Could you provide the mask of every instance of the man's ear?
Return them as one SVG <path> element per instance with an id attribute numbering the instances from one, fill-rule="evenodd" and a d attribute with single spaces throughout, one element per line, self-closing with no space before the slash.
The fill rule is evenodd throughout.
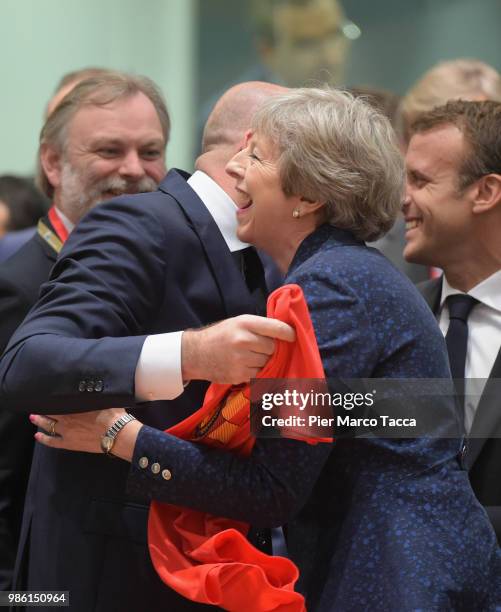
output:
<path id="1" fill-rule="evenodd" d="M 236 152 L 239 152 L 246 148 L 251 137 L 253 132 L 249 128 L 245 133 L 243 137 L 238 146 L 238 148 Z"/>
<path id="2" fill-rule="evenodd" d="M 479 179 L 476 184 L 476 189 L 473 198 L 473 206 L 472 210 L 474 214 L 481 214 L 491 210 L 499 206 L 501 207 L 501 174 L 488 174 Z"/>
<path id="3" fill-rule="evenodd" d="M 61 185 L 62 163 L 62 157 L 61 153 L 48 144 L 45 143 L 41 145 L 40 156 L 40 162 L 48 180 L 53 188 L 57 188 Z"/>

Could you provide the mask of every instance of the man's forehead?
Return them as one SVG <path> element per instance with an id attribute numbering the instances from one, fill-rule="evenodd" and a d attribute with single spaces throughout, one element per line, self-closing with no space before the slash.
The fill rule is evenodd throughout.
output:
<path id="1" fill-rule="evenodd" d="M 95 104 L 89 103 L 85 104 L 75 112 L 68 125 L 68 134 L 87 140 L 105 136 L 116 137 L 130 133 L 138 130 L 163 139 L 162 127 L 156 110 L 150 99 L 140 92 L 133 95 L 119 98 L 107 104 Z"/>
<path id="2" fill-rule="evenodd" d="M 464 137 L 461 131 L 455 126 L 451 124 L 446 124 L 421 132 L 415 133 L 411 138 L 405 160 L 408 169 L 424 169 L 433 170 L 439 167 L 457 167 L 462 157 L 464 150 Z"/>

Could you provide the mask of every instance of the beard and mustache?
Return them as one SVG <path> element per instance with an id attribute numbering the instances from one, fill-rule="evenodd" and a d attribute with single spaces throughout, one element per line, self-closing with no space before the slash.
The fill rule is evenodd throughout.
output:
<path id="1" fill-rule="evenodd" d="M 92 176 L 76 169 L 67 161 L 63 163 L 60 188 L 62 208 L 70 219 L 78 221 L 92 208 L 99 203 L 103 202 L 124 194 L 135 194 L 155 191 L 158 185 L 156 181 L 148 176 L 143 177 L 137 181 L 131 181 L 119 176 L 109 176 L 102 179 L 96 179 Z"/>

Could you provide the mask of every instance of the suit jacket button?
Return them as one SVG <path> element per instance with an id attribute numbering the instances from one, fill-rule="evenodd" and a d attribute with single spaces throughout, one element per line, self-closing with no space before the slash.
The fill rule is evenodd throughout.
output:
<path id="1" fill-rule="evenodd" d="M 89 380 L 87 383 L 86 390 L 88 392 L 93 392 L 94 390 L 94 382 L 93 380 Z"/>
<path id="2" fill-rule="evenodd" d="M 83 380 L 79 382 L 78 391 L 80 392 L 84 392 L 86 389 L 86 382 L 87 381 Z"/>
<path id="3" fill-rule="evenodd" d="M 159 473 L 161 468 L 159 463 L 153 463 L 151 466 L 151 470 L 153 474 L 157 474 Z"/>
<path id="4" fill-rule="evenodd" d="M 149 462 L 147 457 L 144 456 L 139 459 L 139 466 L 144 469 L 145 468 L 147 467 Z"/>
<path id="5" fill-rule="evenodd" d="M 172 478 L 172 474 L 170 470 L 166 469 L 165 468 L 162 472 L 162 475 L 163 479 L 168 480 L 169 480 Z"/>
<path id="6" fill-rule="evenodd" d="M 103 382 L 102 380 L 97 380 L 95 384 L 94 390 L 97 392 L 101 392 L 102 391 L 104 387 Z"/>

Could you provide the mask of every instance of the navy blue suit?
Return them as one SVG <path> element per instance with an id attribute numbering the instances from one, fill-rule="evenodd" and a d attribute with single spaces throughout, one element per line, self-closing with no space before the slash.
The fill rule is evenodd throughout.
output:
<path id="1" fill-rule="evenodd" d="M 0 263 L 6 260 L 10 257 L 24 245 L 36 232 L 35 226 L 21 230 L 13 231 L 8 233 L 2 238 L 0 240 Z"/>
<path id="2" fill-rule="evenodd" d="M 0 590 L 10 590 L 25 498 L 25 494 L 32 458 L 34 441 L 33 436 L 36 430 L 29 421 L 26 415 L 7 411 L 0 403 Z M 10 338 L 38 297 L 40 285 L 47 280 L 57 254 L 53 249 L 37 232 L 6 261 L 0 264 L 0 354 L 5 348 Z M 53 229 L 47 216 L 43 220 L 47 227 Z M 33 229 L 20 231 L 27 234 L 32 234 Z M 5 239 L 0 240 L 0 249 Z M 15 232 L 7 236 L 19 234 Z"/>
<path id="3" fill-rule="evenodd" d="M 501 543 L 501 489 L 499 482 L 501 471 L 501 415 L 499 409 L 499 402 L 494 392 L 490 392 L 487 385 L 480 399 L 471 429 L 466 462 L 472 487 L 477 497 L 485 508 L 497 535 L 498 543 Z M 442 285 L 442 277 L 424 282 L 417 286 L 435 315 L 439 314 Z M 497 379 L 501 379 L 501 346 L 488 377 L 488 384 L 496 384 Z M 492 434 L 490 438 L 482 437 L 486 434 Z"/>
<path id="4" fill-rule="evenodd" d="M 95 208 L 80 223 L 66 243 L 49 282 L 42 287 L 42 297 L 14 335 L 2 361 L 1 404 L 16 411 L 76 412 L 108 406 L 130 406 L 141 421 L 162 430 L 190 414 L 202 401 L 207 384 L 193 382 L 177 401 L 134 405 L 134 373 L 145 335 L 195 327 L 255 310 L 244 281 L 218 229 L 208 211 L 180 174 L 173 170 L 155 193 L 123 197 Z M 145 545 L 148 507 L 146 497 L 125 492 L 129 464 L 105 456 L 59 451 L 36 445 L 21 536 L 21 553 L 18 557 L 17 584 L 24 589 L 69 589 L 73 611 L 112 610 L 180 611 L 204 608 L 183 599 L 168 589 L 155 574 Z"/>
<path id="5" fill-rule="evenodd" d="M 249 461 L 182 441 L 144 426 L 138 436 L 129 479 L 129 490 L 155 498 L 263 525 L 290 521 L 287 528 L 289 553 L 301 570 L 300 588 L 308 597 L 308 611 L 335 611 L 485 610 L 500 601 L 501 565 L 495 537 L 484 512 L 474 496 L 461 463 L 462 440 L 441 438 L 399 439 L 364 438 L 338 440 L 332 448 L 324 443 L 314 447 L 289 440 L 258 440 Z M 335 378 L 450 378 L 444 341 L 433 316 L 415 288 L 382 255 L 351 238 L 349 233 L 324 225 L 302 243 L 292 263 L 286 280 L 303 286 L 327 376 Z M 174 477 L 167 483 L 139 465 L 139 459 L 144 456 L 170 470 Z M 437 421 L 437 434 L 450 423 Z M 318 478 L 312 495 L 307 483 Z"/>

